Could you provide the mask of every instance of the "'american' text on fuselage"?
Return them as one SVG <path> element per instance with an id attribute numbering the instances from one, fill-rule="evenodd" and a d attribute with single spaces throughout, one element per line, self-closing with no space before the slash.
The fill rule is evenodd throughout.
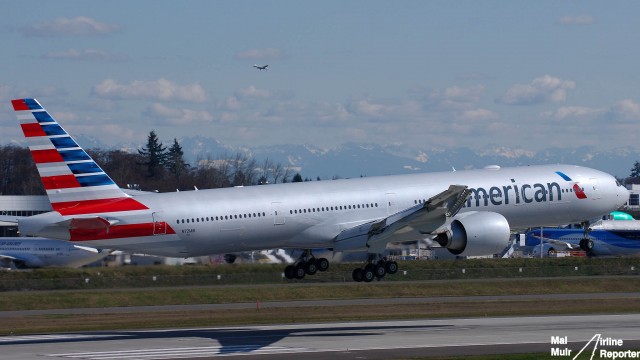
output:
<path id="1" fill-rule="evenodd" d="M 474 198 L 476 207 L 481 206 L 481 200 L 483 200 L 483 206 L 489 206 L 489 202 L 493 205 L 497 206 L 502 205 L 509 205 L 510 201 L 510 195 L 515 198 L 515 204 L 538 202 L 557 201 L 562 201 L 562 191 L 560 185 L 555 182 L 546 183 L 546 185 L 538 183 L 532 184 L 515 184 L 515 180 L 512 179 L 513 184 L 501 186 L 491 186 L 488 190 L 482 187 L 474 188 L 470 188 L 470 195 L 464 207 L 471 207 Z"/>

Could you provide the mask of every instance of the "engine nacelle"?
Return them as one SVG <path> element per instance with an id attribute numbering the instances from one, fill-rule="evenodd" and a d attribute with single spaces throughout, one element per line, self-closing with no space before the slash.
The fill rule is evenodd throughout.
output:
<path id="1" fill-rule="evenodd" d="M 450 224 L 447 230 L 437 235 L 434 240 L 438 242 L 441 246 L 446 247 L 453 255 L 468 256 L 480 256 L 491 255 L 502 252 L 507 246 L 510 238 L 510 228 L 508 222 L 501 214 L 493 212 L 475 212 L 456 215 Z"/>

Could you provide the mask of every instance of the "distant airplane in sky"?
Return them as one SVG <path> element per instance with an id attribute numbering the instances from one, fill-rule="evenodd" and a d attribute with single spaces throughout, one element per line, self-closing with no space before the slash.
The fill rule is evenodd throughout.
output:
<path id="1" fill-rule="evenodd" d="M 432 239 L 455 255 L 464 256 L 494 255 L 504 250 L 510 241 L 510 229 L 581 222 L 606 214 L 617 209 L 629 199 L 629 192 L 610 175 L 594 169 L 571 165 L 549 165 L 502 168 L 495 166 L 474 170 L 251 186 L 130 196 L 122 191 L 115 183 L 35 99 L 26 98 L 11 101 L 15 110 L 53 209 L 47 213 L 26 217 L 0 216 L 2 220 L 17 223 L 21 234 L 68 240 L 97 247 L 172 257 L 188 257 L 269 249 L 304 249 L 296 263 L 285 267 L 286 278 L 300 278 L 328 269 L 329 261 L 325 258 L 315 258 L 311 249 L 322 248 L 337 252 L 367 252 L 369 260 L 352 271 L 353 280 L 366 282 L 397 272 L 398 264 L 383 257 L 388 243 Z"/>
<path id="2" fill-rule="evenodd" d="M 90 247 L 78 245 L 68 241 L 40 238 L 16 237 L 9 237 L 5 238 L 0 238 L 0 268 L 31 268 L 54 267 L 79 267 L 97 261 L 107 256 L 110 251 L 104 250 L 100 250 Z"/>
<path id="3" fill-rule="evenodd" d="M 261 71 L 262 70 L 267 70 L 268 66 L 269 66 L 268 64 L 266 65 L 260 66 L 256 64 L 254 64 L 253 67 Z"/>

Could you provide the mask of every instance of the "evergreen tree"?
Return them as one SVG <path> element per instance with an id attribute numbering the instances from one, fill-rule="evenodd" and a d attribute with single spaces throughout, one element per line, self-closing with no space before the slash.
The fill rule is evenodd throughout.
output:
<path id="1" fill-rule="evenodd" d="M 303 182 L 303 179 L 301 175 L 299 174 L 301 173 L 296 173 L 292 179 L 291 181 L 294 182 Z"/>
<path id="2" fill-rule="evenodd" d="M 184 159 L 184 153 L 176 138 L 174 138 L 174 143 L 169 149 L 167 153 L 166 159 L 165 166 L 170 173 L 174 175 L 176 180 L 179 180 L 180 178 L 186 171 L 189 166 Z"/>
<path id="3" fill-rule="evenodd" d="M 635 161 L 633 168 L 632 167 L 630 177 L 634 178 L 636 177 L 640 177 L 640 163 L 639 161 Z"/>
<path id="4" fill-rule="evenodd" d="M 159 170 L 165 163 L 167 158 L 167 154 L 166 149 L 158 139 L 156 132 L 152 130 L 148 137 L 147 146 L 137 151 L 145 158 L 144 164 L 147 165 L 147 176 L 151 177 L 157 175 Z"/>

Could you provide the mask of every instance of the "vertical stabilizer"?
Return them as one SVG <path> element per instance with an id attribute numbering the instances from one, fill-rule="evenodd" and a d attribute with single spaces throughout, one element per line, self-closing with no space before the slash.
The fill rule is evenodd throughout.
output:
<path id="1" fill-rule="evenodd" d="M 12 104 L 23 132 L 28 142 L 30 151 L 53 209 L 63 215 L 89 214 L 147 209 L 147 207 L 125 194 L 115 183 L 35 99 L 22 99 L 12 100 Z"/>

